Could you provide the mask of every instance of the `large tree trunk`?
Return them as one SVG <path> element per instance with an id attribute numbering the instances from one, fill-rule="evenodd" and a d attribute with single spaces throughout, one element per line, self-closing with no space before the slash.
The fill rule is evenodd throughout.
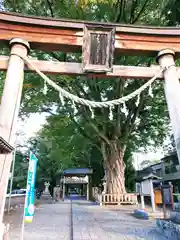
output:
<path id="1" fill-rule="evenodd" d="M 119 194 L 126 193 L 125 184 L 125 165 L 123 160 L 124 154 L 124 149 L 117 146 L 119 145 L 114 141 L 115 142 L 111 142 L 110 146 L 108 146 L 108 150 L 106 156 L 105 162 L 105 166 L 106 172 L 105 170 L 106 176 L 106 188 L 105 192 L 107 193 L 114 194 Z"/>

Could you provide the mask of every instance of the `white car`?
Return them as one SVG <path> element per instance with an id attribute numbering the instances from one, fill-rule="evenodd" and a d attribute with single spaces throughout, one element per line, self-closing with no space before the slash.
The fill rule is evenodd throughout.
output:
<path id="1" fill-rule="evenodd" d="M 12 196 L 21 195 L 26 195 L 26 189 L 14 189 L 12 192 L 7 194 L 7 196 L 11 196 L 10 195 Z"/>

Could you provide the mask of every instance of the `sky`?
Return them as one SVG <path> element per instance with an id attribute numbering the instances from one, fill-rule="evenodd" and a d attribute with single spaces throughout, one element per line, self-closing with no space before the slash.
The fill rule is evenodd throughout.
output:
<path id="1" fill-rule="evenodd" d="M 36 136 L 37 132 L 42 128 L 43 124 L 47 123 L 46 122 L 46 115 L 42 114 L 35 113 L 37 114 L 33 114 L 25 121 L 23 121 L 19 119 L 17 125 L 17 133 L 22 133 L 17 136 L 16 143 L 17 147 L 18 145 L 25 146 L 29 138 Z"/>
<path id="2" fill-rule="evenodd" d="M 152 152 L 144 153 L 142 152 L 134 153 L 134 163 L 133 163 L 136 170 L 139 170 L 140 168 L 140 164 L 145 160 L 154 161 L 152 160 L 157 160 L 161 161 L 159 160 L 163 157 L 163 153 L 161 149 L 158 149 L 157 152 Z"/>
<path id="3" fill-rule="evenodd" d="M 41 128 L 46 121 L 45 116 L 46 115 L 40 114 L 33 114 L 26 122 L 24 125 L 24 132 L 26 133 L 26 137 L 28 138 L 34 136 Z M 24 123 L 22 122 L 21 122 L 22 124 Z"/>

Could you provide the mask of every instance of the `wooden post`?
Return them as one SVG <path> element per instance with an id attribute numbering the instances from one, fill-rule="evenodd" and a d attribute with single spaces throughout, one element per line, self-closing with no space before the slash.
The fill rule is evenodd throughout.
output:
<path id="1" fill-rule="evenodd" d="M 167 49 L 160 51 L 158 55 L 157 60 L 161 67 L 165 68 L 164 73 L 164 80 L 165 78 L 164 84 L 165 94 L 168 106 L 169 113 L 171 121 L 172 127 L 173 132 L 176 145 L 177 154 L 178 156 L 179 162 L 180 164 L 180 85 L 178 77 L 177 70 L 175 64 L 174 55 L 175 55 L 173 51 L 168 49 Z"/>
<path id="2" fill-rule="evenodd" d="M 141 209 L 143 209 L 144 211 L 145 207 L 144 197 L 143 193 L 142 188 L 142 182 L 139 184 L 141 184 L 140 191 L 141 207 Z"/>
<path id="3" fill-rule="evenodd" d="M 173 190 L 173 186 L 171 182 L 169 182 L 170 187 L 170 191 L 171 203 L 172 211 L 174 208 L 174 201 Z"/>
<path id="4" fill-rule="evenodd" d="M 166 202 L 165 204 L 164 190 L 162 183 L 161 185 L 161 189 L 162 199 L 162 203 L 163 211 L 164 219 L 168 218 L 167 217 Z"/>
<path id="5" fill-rule="evenodd" d="M 56 201 L 56 187 L 54 187 L 53 190 L 53 199 L 55 203 Z"/>
<path id="6" fill-rule="evenodd" d="M 65 196 L 65 177 L 64 175 L 63 184 L 63 194 L 62 199 L 64 202 Z"/>
<path id="7" fill-rule="evenodd" d="M 151 194 L 151 198 L 152 212 L 155 212 L 156 210 L 155 202 L 154 191 L 152 179 L 149 179 L 150 188 Z"/>
<path id="8" fill-rule="evenodd" d="M 87 201 L 89 201 L 89 176 L 87 176 L 87 183 L 88 181 L 87 186 Z"/>
<path id="9" fill-rule="evenodd" d="M 58 184 L 56 190 L 57 188 L 57 201 L 61 200 L 60 199 L 60 186 Z"/>
<path id="10" fill-rule="evenodd" d="M 102 192 L 99 196 L 100 207 L 101 206 L 103 205 L 103 201 Z"/>
<path id="11" fill-rule="evenodd" d="M 141 201 L 141 209 L 143 209 L 144 211 L 145 207 L 144 196 L 143 194 L 140 195 Z"/>
<path id="12" fill-rule="evenodd" d="M 84 184 L 82 184 L 82 196 L 84 196 Z"/>
<path id="13" fill-rule="evenodd" d="M 20 104 L 22 90 L 24 77 L 24 62 L 21 57 L 17 56 L 16 54 L 22 56 L 26 56 L 29 48 L 29 43 L 19 38 L 15 38 L 10 41 L 11 51 L 11 55 L 9 61 L 6 78 L 0 107 L 0 134 L 10 145 L 14 145 L 15 139 L 16 124 L 18 116 Z M 0 224 L 2 223 L 6 194 L 9 175 L 12 159 L 12 153 L 7 155 L 0 155 L 0 179 L 1 189 L 0 198 Z"/>
<path id="14" fill-rule="evenodd" d="M 93 176 L 89 175 L 89 200 L 92 201 L 92 177 Z"/>

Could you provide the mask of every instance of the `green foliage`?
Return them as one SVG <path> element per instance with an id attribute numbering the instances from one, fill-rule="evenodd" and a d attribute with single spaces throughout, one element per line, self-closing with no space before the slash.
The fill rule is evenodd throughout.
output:
<path id="1" fill-rule="evenodd" d="M 14 172 L 13 185 L 13 189 L 22 188 L 26 188 L 27 174 L 28 168 L 28 164 L 27 160 L 26 155 L 19 151 L 16 151 L 15 162 Z"/>
<path id="2" fill-rule="evenodd" d="M 167 19 L 167 23 L 169 26 L 176 25 L 178 26 L 180 23 L 180 1 L 178 0 L 168 0 L 170 1 L 166 1 L 166 4 L 163 12 Z"/>
<path id="3" fill-rule="evenodd" d="M 6 74 L 1 73 L 0 78 L 0 100 L 1 100 L 3 88 L 4 86 L 4 75 Z"/>
<path id="4" fill-rule="evenodd" d="M 39 161 L 38 163 L 37 176 L 38 179 L 50 180 L 51 184 L 54 185 L 56 184 L 56 180 L 65 168 L 90 167 L 91 163 L 89 152 L 88 152 L 92 145 L 89 140 L 84 139 L 77 129 L 75 124 L 66 116 L 60 115 L 53 115 L 47 118 L 47 122 L 42 130 L 36 139 L 31 139 L 31 148 L 35 151 Z"/>
<path id="5" fill-rule="evenodd" d="M 128 111 L 123 112 L 123 106 L 116 106 L 113 110 L 113 120 L 109 121 L 109 113 L 108 109 L 95 109 L 95 119 L 91 119 L 91 112 L 87 107 L 77 106 L 78 112 L 74 114 L 72 106 L 72 102 L 67 100 L 64 106 L 61 105 L 58 94 L 53 89 L 49 88 L 48 93 L 45 97 L 42 92 L 43 83 L 39 76 L 32 74 L 25 74 L 25 83 L 30 83 L 34 86 L 32 88 L 24 89 L 21 110 L 21 115 L 27 115 L 34 112 L 45 112 L 51 115 L 46 124 L 36 140 L 31 141 L 32 147 L 36 150 L 39 160 L 38 174 L 43 178 L 50 178 L 53 183 L 58 172 L 67 167 L 80 166 L 88 166 L 89 162 L 98 168 L 103 176 L 102 165 L 102 159 L 101 144 L 105 141 L 107 153 L 110 144 L 115 142 L 119 149 L 125 149 L 124 161 L 126 165 L 126 186 L 133 191 L 133 182 L 131 177 L 135 174 L 132 166 L 131 157 L 132 152 L 140 148 L 159 147 L 163 142 L 165 137 L 169 130 L 168 126 L 169 122 L 166 104 L 164 97 L 162 84 L 158 81 L 154 84 L 153 89 L 154 96 L 152 99 L 148 94 L 148 90 L 144 91 L 140 96 L 140 104 L 136 106 L 136 99 L 130 100 L 126 106 Z M 36 1 L 21 0 L 17 1 L 10 1 L 4 0 L 5 8 L 9 10 L 39 16 L 46 16 L 100 21 L 105 22 L 128 23 L 133 24 L 166 25 L 170 22 L 165 13 L 166 6 L 165 1 L 150 0 L 94 1 L 76 1 L 72 5 L 72 0 Z M 88 77 L 50 76 L 56 83 L 73 93 L 79 96 L 93 100 L 100 101 L 103 99 L 109 99 L 119 98 L 128 94 L 141 86 L 145 81 L 137 79 L 134 80 L 130 79 L 124 80 L 120 78 L 112 79 L 103 79 Z M 67 54 L 58 52 L 52 53 L 48 53 L 32 51 L 31 55 L 36 56 L 40 59 L 52 59 L 62 61 L 80 61 L 81 54 Z M 123 65 L 146 66 L 151 64 L 155 60 L 145 57 L 131 57 L 117 56 L 114 63 Z"/>
<path id="6" fill-rule="evenodd" d="M 104 176 L 103 158 L 101 153 L 97 147 L 95 146 L 89 146 L 91 147 L 89 151 L 89 168 L 90 166 L 93 170 L 92 181 L 92 185 L 94 186 L 98 186 L 102 184 L 102 180 Z"/>
<path id="7" fill-rule="evenodd" d="M 124 161 L 126 166 L 125 171 L 125 184 L 127 192 L 134 192 L 135 190 L 135 169 L 132 162 L 133 162 L 133 159 L 131 149 L 127 149 L 124 156 Z"/>

